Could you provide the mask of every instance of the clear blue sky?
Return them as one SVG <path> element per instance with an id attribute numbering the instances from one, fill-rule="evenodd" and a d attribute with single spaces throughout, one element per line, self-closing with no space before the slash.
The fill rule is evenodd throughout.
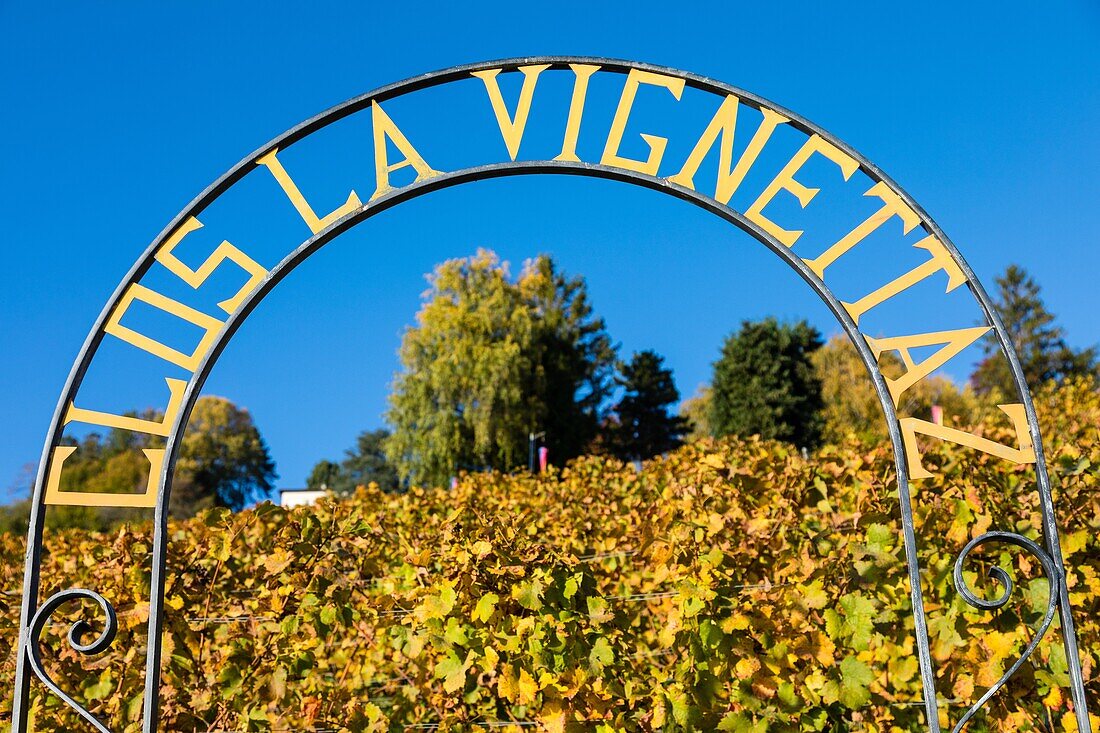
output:
<path id="1" fill-rule="evenodd" d="M 1038 279 L 1076 346 L 1100 342 L 1095 296 L 1100 244 L 1094 220 L 1100 191 L 1100 7 L 1095 3 L 835 3 L 686 3 L 434 5 L 350 3 L 133 3 L 48 5 L 0 0 L 0 214 L 4 267 L 0 269 L 0 425 L 0 500 L 26 463 L 36 461 L 60 389 L 87 330 L 125 271 L 158 232 L 195 194 L 257 145 L 328 106 L 388 82 L 458 63 L 532 54 L 586 54 L 636 59 L 697 72 L 746 88 L 804 114 L 880 164 L 934 216 L 987 283 L 1010 262 L 1022 263 Z M 317 458 L 337 458 L 363 428 L 379 426 L 401 329 L 415 315 L 424 272 L 441 259 L 492 246 L 514 263 L 546 251 L 589 280 L 592 298 L 624 352 L 653 347 L 666 356 L 686 397 L 707 378 L 722 337 L 746 317 L 808 318 L 827 334 L 837 329 L 813 294 L 746 236 L 684 204 L 606 182 L 547 179 L 486 183 L 422 199 L 369 222 L 320 253 L 283 284 L 248 322 L 215 370 L 207 389 L 249 407 L 272 449 L 284 486 L 300 485 Z M 348 183 L 313 168 L 313 191 L 334 200 Z M 953 376 L 965 377 L 970 362 L 953 363 Z M 106 374 L 97 390 L 114 387 Z"/>

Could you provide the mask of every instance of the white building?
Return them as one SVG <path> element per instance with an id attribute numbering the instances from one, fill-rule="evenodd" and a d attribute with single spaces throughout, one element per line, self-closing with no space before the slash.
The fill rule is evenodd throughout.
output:
<path id="1" fill-rule="evenodd" d="M 328 493 L 326 489 L 305 489 L 279 489 L 279 505 L 286 508 L 313 504 Z"/>

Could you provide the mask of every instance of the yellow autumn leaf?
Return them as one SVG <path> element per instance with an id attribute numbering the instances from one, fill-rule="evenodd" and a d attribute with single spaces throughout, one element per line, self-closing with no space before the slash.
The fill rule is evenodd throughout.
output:
<path id="1" fill-rule="evenodd" d="M 517 684 L 518 690 L 518 703 L 525 705 L 529 705 L 535 701 L 539 689 L 538 684 L 532 676 L 526 670 L 521 668 Z"/>
<path id="2" fill-rule="evenodd" d="M 735 671 L 739 679 L 744 680 L 751 678 L 761 667 L 760 662 L 754 657 L 740 659 L 735 665 Z"/>
<path id="3" fill-rule="evenodd" d="M 1062 716 L 1062 726 L 1065 733 L 1079 733 L 1079 729 L 1075 714 L 1066 714 Z M 1100 731 L 1100 715 L 1089 713 L 1088 717 L 1093 731 Z"/>
<path id="4" fill-rule="evenodd" d="M 500 696 L 512 702 L 519 702 L 519 694 L 518 681 L 512 666 L 506 664 L 500 671 L 497 681 L 497 689 Z"/>
<path id="5" fill-rule="evenodd" d="M 557 709 L 557 711 L 546 713 L 540 716 L 539 721 L 543 729 L 548 733 L 564 733 L 566 718 L 565 713 Z"/>
<path id="6" fill-rule="evenodd" d="M 958 677 L 953 685 L 952 690 L 954 697 L 965 702 L 971 701 L 975 688 L 973 676 L 967 674 L 963 674 Z"/>

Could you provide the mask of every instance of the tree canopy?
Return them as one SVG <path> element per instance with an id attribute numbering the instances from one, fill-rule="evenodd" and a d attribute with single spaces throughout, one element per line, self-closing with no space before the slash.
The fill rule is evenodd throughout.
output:
<path id="1" fill-rule="evenodd" d="M 389 430 L 381 429 L 362 432 L 358 437 L 355 447 L 346 451 L 343 461 L 339 463 L 326 460 L 319 461 L 312 470 L 307 482 L 309 488 L 326 488 L 338 495 L 350 495 L 358 486 L 366 486 L 372 483 L 376 484 L 384 491 L 395 491 L 399 489 L 400 483 L 397 471 L 387 458 L 385 451 L 385 442 L 390 436 Z"/>
<path id="2" fill-rule="evenodd" d="M 671 369 L 662 367 L 663 358 L 654 351 L 647 350 L 634 354 L 630 362 L 620 364 L 616 383 L 625 390 L 615 409 L 616 417 L 610 442 L 614 453 L 622 459 L 645 459 L 671 450 L 682 445 L 682 437 L 690 427 L 686 418 L 670 413 L 670 409 L 681 397 L 675 385 Z"/>
<path id="3" fill-rule="evenodd" d="M 602 319 L 594 316 L 583 278 L 566 276 L 544 255 L 526 264 L 516 281 L 509 276 L 508 267 L 492 251 L 480 250 L 473 257 L 440 263 L 428 277 L 429 286 L 414 325 L 406 330 L 399 352 L 401 367 L 389 398 L 388 422 L 394 429 L 385 449 L 401 478 L 417 483 L 443 485 L 458 471 L 490 468 L 510 471 L 526 460 L 529 433 L 543 433 L 554 460 L 565 460 L 581 454 L 595 436 L 610 387 L 615 354 Z"/>
<path id="4" fill-rule="evenodd" d="M 528 434 L 542 431 L 554 460 L 563 461 L 582 453 L 595 437 L 611 387 L 615 353 L 602 319 L 594 315 L 584 278 L 565 276 L 546 255 L 528 262 L 514 281 L 507 266 L 492 251 L 480 250 L 475 256 L 440 263 L 428 277 L 430 285 L 413 327 L 406 329 L 399 352 L 401 370 L 394 381 L 387 418 L 394 432 L 386 442 L 386 453 L 402 478 L 426 485 L 443 485 L 459 471 L 489 468 L 511 470 L 526 461 Z"/>
<path id="5" fill-rule="evenodd" d="M 173 479 L 169 515 L 178 518 L 190 517 L 202 509 L 217 506 L 238 510 L 269 495 L 276 477 L 275 468 L 266 444 L 248 411 L 221 397 L 203 396 L 196 403 L 183 437 Z M 164 439 L 140 432 L 112 429 L 105 435 L 92 431 L 79 439 L 66 435 L 61 442 L 79 447 L 65 462 L 60 483 L 61 491 L 104 493 L 141 493 L 148 487 L 150 466 L 142 449 L 163 447 Z M 57 506 L 47 513 L 47 526 L 105 529 L 122 522 L 148 518 L 147 511 L 112 507 Z M 31 502 L 27 499 L 0 510 L 0 531 L 25 532 Z M 164 416 L 155 410 L 126 413 L 151 420 L 159 420 Z"/>
<path id="6" fill-rule="evenodd" d="M 1010 265 L 1002 276 L 996 278 L 997 291 L 994 305 L 1003 322 L 1018 356 L 1028 387 L 1035 389 L 1047 382 L 1061 382 L 1068 377 L 1097 375 L 1097 354 L 1095 348 L 1074 349 L 1067 344 L 1065 332 L 1043 302 L 1040 285 L 1018 265 Z M 983 343 L 985 356 L 971 377 L 975 389 L 981 393 L 997 393 L 1003 398 L 1014 398 L 1016 389 L 1007 360 L 1002 356 L 1000 343 L 991 331 Z"/>
<path id="7" fill-rule="evenodd" d="M 820 333 L 804 321 L 793 324 L 780 323 L 774 317 L 757 322 L 744 321 L 739 332 L 728 336 L 713 370 L 710 423 L 717 436 L 732 434 L 743 436 L 754 435 L 791 442 L 802 447 L 813 447 L 820 441 L 822 432 L 822 388 L 810 356 L 823 345 Z"/>
<path id="8" fill-rule="evenodd" d="M 236 511 L 271 494 L 277 474 L 266 444 L 248 411 L 221 397 L 204 396 L 196 403 L 182 441 L 173 488 L 172 506 L 177 513 L 191 514 L 209 503 Z"/>
<path id="9" fill-rule="evenodd" d="M 708 384 L 703 384 L 698 387 L 695 394 L 681 402 L 679 410 L 679 415 L 686 420 L 688 428 L 687 437 L 690 441 L 713 436 L 715 432 L 710 425 L 712 393 L 712 387 Z"/>
<path id="10" fill-rule="evenodd" d="M 597 437 L 607 410 L 607 401 L 613 391 L 617 347 L 607 333 L 604 319 L 596 315 L 590 301 L 585 278 L 562 273 L 550 257 L 542 255 L 526 264 L 517 282 L 522 304 L 532 312 L 534 324 L 531 363 L 534 368 L 528 372 L 528 390 L 534 410 L 534 432 L 545 431 L 544 441 L 553 460 L 563 462 L 584 454 Z"/>
<path id="11" fill-rule="evenodd" d="M 881 404 L 873 382 L 851 341 L 845 335 L 836 335 L 812 354 L 811 359 L 822 386 L 823 408 L 823 439 L 830 444 L 841 444 L 850 434 L 865 440 L 886 439 L 886 424 Z M 967 426 L 977 424 L 986 413 L 986 406 L 968 386 L 961 388 L 947 376 L 931 375 L 918 382 L 902 394 L 897 410 L 899 415 L 931 419 L 932 405 L 943 407 L 945 423 Z M 893 352 L 886 352 L 880 357 L 879 366 L 885 377 L 896 378 L 904 374 L 905 366 Z"/>

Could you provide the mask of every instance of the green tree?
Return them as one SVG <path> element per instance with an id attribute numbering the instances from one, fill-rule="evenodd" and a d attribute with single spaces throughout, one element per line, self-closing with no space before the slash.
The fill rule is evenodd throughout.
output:
<path id="1" fill-rule="evenodd" d="M 79 441 L 70 436 L 62 437 L 62 443 L 79 448 L 65 462 L 60 483 L 60 490 L 99 493 L 142 493 L 148 488 L 150 465 L 141 449 L 163 447 L 163 439 L 144 434 L 116 429 L 112 429 L 105 437 L 95 432 L 88 433 Z M 46 514 L 46 525 L 56 528 L 71 527 L 94 530 L 104 530 L 122 522 L 141 521 L 146 515 L 142 510 L 108 507 L 60 506 Z M 129 416 L 139 416 L 146 419 L 160 419 L 160 414 L 152 410 L 147 410 L 142 413 L 130 412 Z"/>
<path id="2" fill-rule="evenodd" d="M 375 483 L 384 491 L 397 491 L 400 487 L 400 481 L 396 469 L 389 461 L 385 451 L 385 443 L 391 434 L 383 428 L 371 431 L 365 431 L 358 436 L 356 447 L 346 451 L 344 460 L 339 464 L 324 459 L 315 465 L 307 481 L 308 488 L 326 488 L 339 495 L 350 495 L 357 487 Z"/>
<path id="3" fill-rule="evenodd" d="M 306 480 L 306 487 L 312 489 L 327 489 L 332 490 L 340 479 L 340 475 L 341 467 L 339 463 L 326 459 L 322 459 L 315 464 Z"/>
<path id="4" fill-rule="evenodd" d="M 607 334 L 605 321 L 594 313 L 583 276 L 571 277 L 560 271 L 549 256 L 541 255 L 534 260 L 527 262 L 516 284 L 522 305 L 531 312 L 534 327 L 525 390 L 532 407 L 533 419 L 531 432 L 545 432 L 544 442 L 554 460 L 564 462 L 587 452 L 596 439 L 607 414 L 606 404 L 613 390 L 617 348 Z"/>
<path id="5" fill-rule="evenodd" d="M 615 409 L 617 420 L 613 428 L 610 443 L 615 454 L 622 459 L 645 459 L 671 450 L 682 445 L 682 437 L 690 427 L 686 418 L 671 413 L 669 408 L 680 399 L 680 394 L 675 385 L 671 369 L 663 368 L 663 358 L 652 350 L 634 353 L 630 362 L 621 364 L 616 383 L 626 391 Z"/>
<path id="6" fill-rule="evenodd" d="M 267 446 L 248 411 L 221 397 L 204 396 L 196 403 L 182 441 L 173 488 L 171 511 L 177 515 L 189 515 L 209 504 L 236 510 L 270 495 L 277 474 Z"/>
<path id="7" fill-rule="evenodd" d="M 823 401 L 820 383 L 810 357 L 823 343 L 820 333 L 803 321 L 793 324 L 780 324 L 774 317 L 758 322 L 744 321 L 739 332 L 728 337 L 713 371 L 710 422 L 715 434 L 760 435 L 764 437 L 788 441 L 804 447 L 815 447 L 821 438 Z"/>
<path id="8" fill-rule="evenodd" d="M 1028 386 L 1033 390 L 1048 382 L 1060 383 L 1068 377 L 1097 375 L 1097 355 L 1095 347 L 1076 351 L 1066 343 L 1064 329 L 1056 323 L 1056 318 L 1046 307 L 1040 294 L 1041 286 L 1018 265 L 1010 265 L 1002 276 L 995 279 L 998 291 L 994 305 L 1004 324 L 1018 356 Z M 1014 398 L 1017 392 L 1007 360 L 1003 357 L 997 336 L 991 332 L 983 341 L 984 357 L 970 378 L 978 393 L 995 393 L 1004 398 Z"/>
<path id="9" fill-rule="evenodd" d="M 169 513 L 174 517 L 187 517 L 204 508 L 222 506 L 237 510 L 270 494 L 276 476 L 267 446 L 247 411 L 220 397 L 204 396 L 197 401 L 184 435 L 173 479 Z M 142 493 L 148 488 L 150 464 L 142 449 L 163 447 L 165 439 L 138 432 L 113 429 L 105 435 L 90 431 L 79 440 L 66 435 L 61 442 L 79 447 L 66 461 L 61 475 L 60 490 L 99 493 Z M 58 506 L 47 513 L 46 522 L 50 528 L 75 527 L 102 531 L 122 522 L 147 520 L 148 513 L 143 510 L 109 507 L 78 507 Z M 11 506 L 0 521 L 0 529 L 25 533 L 30 503 L 27 499 Z M 155 410 L 125 414 L 158 421 L 164 416 Z"/>
<path id="10" fill-rule="evenodd" d="M 419 484 L 442 485 L 459 470 L 512 469 L 526 462 L 528 433 L 546 431 L 546 442 L 556 460 L 565 460 L 582 452 L 595 436 L 610 387 L 615 355 L 602 320 L 593 315 L 584 280 L 563 275 L 545 255 L 527 263 L 517 280 L 511 281 L 507 266 L 491 251 L 481 250 L 473 257 L 447 261 L 434 268 L 415 326 L 406 330 L 399 353 L 402 369 L 395 379 L 387 418 L 394 432 L 386 442 L 386 453 L 402 478 Z"/>

